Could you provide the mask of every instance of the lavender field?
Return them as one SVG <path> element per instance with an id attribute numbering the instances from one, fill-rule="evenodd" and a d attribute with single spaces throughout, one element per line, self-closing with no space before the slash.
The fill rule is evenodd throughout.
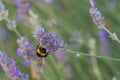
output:
<path id="1" fill-rule="evenodd" d="M 0 0 L 0 80 L 120 80 L 120 5 L 119 7 L 120 0 Z"/>

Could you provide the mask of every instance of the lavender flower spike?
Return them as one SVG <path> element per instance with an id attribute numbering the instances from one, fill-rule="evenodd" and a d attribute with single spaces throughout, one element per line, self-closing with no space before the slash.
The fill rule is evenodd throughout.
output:
<path id="1" fill-rule="evenodd" d="M 12 80 L 29 80 L 28 75 L 24 75 L 24 73 L 21 73 L 19 69 L 16 65 L 16 61 L 12 58 L 10 58 L 2 51 L 0 51 L 0 64 L 2 68 L 5 72 L 8 77 Z"/>
<path id="2" fill-rule="evenodd" d="M 95 3 L 94 0 L 90 0 L 90 6 L 91 4 L 90 13 L 93 21 L 98 27 L 98 28 L 102 29 L 105 25 L 105 23 L 104 18 L 99 10 L 95 7 Z"/>
<path id="3" fill-rule="evenodd" d="M 8 16 L 8 10 L 7 10 L 2 2 L 2 0 L 0 0 L 0 20 L 6 19 Z"/>
<path id="4" fill-rule="evenodd" d="M 18 56 L 23 57 L 25 59 L 24 64 L 26 66 L 28 66 L 30 62 L 31 59 L 35 59 L 37 57 L 33 54 L 35 54 L 34 49 L 34 47 L 32 43 L 30 43 L 30 41 L 25 37 L 21 37 L 21 38 L 17 40 L 17 43 L 19 47 L 17 50 L 17 52 Z"/>
<path id="5" fill-rule="evenodd" d="M 29 11 L 32 7 L 31 2 L 31 0 L 14 0 L 14 2 L 18 7 L 17 11 L 18 9 L 18 18 L 19 20 L 23 20 L 27 19 L 27 18 L 29 15 Z"/>
<path id="6" fill-rule="evenodd" d="M 66 43 L 65 45 L 63 41 L 59 41 L 57 35 L 52 35 L 51 33 L 47 33 L 43 27 L 41 27 L 34 33 L 33 37 L 35 37 L 35 38 L 42 47 L 46 48 L 46 50 L 47 50 L 49 54 L 55 53 L 64 52 L 65 52 L 67 47 Z"/>

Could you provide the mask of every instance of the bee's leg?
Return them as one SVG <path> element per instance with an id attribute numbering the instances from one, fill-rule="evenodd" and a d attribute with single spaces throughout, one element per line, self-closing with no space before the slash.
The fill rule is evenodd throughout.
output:
<path id="1" fill-rule="evenodd" d="M 42 66 L 42 58 L 40 58 L 40 66 Z"/>
<path id="2" fill-rule="evenodd" d="M 43 62 L 43 58 L 40 58 L 40 72 L 42 73 L 44 69 L 43 64 L 42 66 Z"/>
<path id="3" fill-rule="evenodd" d="M 39 49 L 41 46 L 40 42 L 39 44 L 38 44 L 36 49 Z"/>
<path id="4" fill-rule="evenodd" d="M 47 51 L 47 55 L 49 55 L 49 51 Z"/>
<path id="5" fill-rule="evenodd" d="M 37 46 L 37 50 L 39 47 L 39 43 Z"/>

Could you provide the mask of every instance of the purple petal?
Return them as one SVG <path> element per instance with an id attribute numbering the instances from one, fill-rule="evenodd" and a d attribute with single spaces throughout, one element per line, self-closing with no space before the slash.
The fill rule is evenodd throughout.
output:
<path id="1" fill-rule="evenodd" d="M 23 56 L 23 54 L 22 50 L 18 48 L 17 51 L 17 55 L 19 56 Z"/>
<path id="2" fill-rule="evenodd" d="M 14 2 L 17 6 L 20 0 L 14 0 Z"/>
<path id="3" fill-rule="evenodd" d="M 63 58 L 65 54 L 64 52 L 59 52 L 58 54 L 57 52 L 56 58 L 59 58 L 57 59 L 62 58 Z"/>
<path id="4" fill-rule="evenodd" d="M 24 17 L 23 15 L 19 13 L 18 16 L 17 16 L 19 21 L 21 21 L 25 18 Z"/>
<path id="5" fill-rule="evenodd" d="M 100 29 L 98 33 L 99 33 L 99 36 L 100 40 L 104 41 L 105 39 L 106 41 L 106 34 L 104 30 Z"/>
<path id="6" fill-rule="evenodd" d="M 17 77 L 18 77 L 19 73 L 17 70 L 13 70 L 12 74 Z"/>
<path id="7" fill-rule="evenodd" d="M 29 43 L 28 46 L 28 47 L 32 52 L 34 49 L 34 48 L 33 44 Z"/>
<path id="8" fill-rule="evenodd" d="M 95 5 L 95 4 L 94 0 L 90 0 L 90 3 L 93 8 Z"/>
<path id="9" fill-rule="evenodd" d="M 25 60 L 24 62 L 24 66 L 29 66 L 30 64 L 29 60 Z"/>

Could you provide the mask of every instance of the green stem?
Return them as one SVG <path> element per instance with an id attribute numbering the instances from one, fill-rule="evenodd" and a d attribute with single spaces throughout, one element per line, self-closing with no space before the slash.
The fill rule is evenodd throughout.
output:
<path id="1" fill-rule="evenodd" d="M 98 63 L 95 57 L 91 57 L 91 60 L 93 68 L 94 74 L 96 75 L 97 79 L 98 80 L 103 80 L 102 74 L 101 74 Z M 95 44 L 96 46 L 96 42 L 92 37 L 89 41 L 89 47 L 90 51 L 88 52 L 92 55 L 95 55 L 96 53 L 96 48 Z"/>
<path id="2" fill-rule="evenodd" d="M 20 38 L 21 36 L 19 32 L 19 30 L 18 32 L 16 28 L 12 31 L 14 31 L 16 35 Z M 8 22 L 10 20 L 7 18 L 4 19 Z"/>
<path id="3" fill-rule="evenodd" d="M 68 50 L 66 51 L 71 53 L 83 55 L 83 56 L 94 57 L 102 59 L 110 60 L 115 61 L 120 61 L 120 59 L 116 58 L 107 57 L 96 55 L 89 54 L 81 52 L 79 52 L 71 50 Z"/>
<path id="4" fill-rule="evenodd" d="M 114 34 L 113 33 L 109 31 L 106 27 L 103 27 L 104 30 L 110 35 Z M 118 36 L 115 40 L 119 43 L 120 43 L 120 39 L 119 41 Z"/>
<path id="5" fill-rule="evenodd" d="M 14 31 L 19 38 L 21 37 L 20 33 L 16 30 L 18 29 L 14 29 Z"/>
<path id="6" fill-rule="evenodd" d="M 111 32 L 105 27 L 102 28 L 111 35 L 113 33 Z"/>
<path id="7" fill-rule="evenodd" d="M 59 77 L 60 75 L 62 79 L 65 79 L 65 77 L 60 68 L 61 67 L 56 67 L 58 66 L 55 61 L 53 57 L 54 56 L 49 56 L 51 62 L 54 68 L 52 69 L 56 69 L 55 70 L 59 75 Z"/>
<path id="8" fill-rule="evenodd" d="M 91 59 L 92 61 L 93 69 L 96 76 L 98 80 L 103 80 L 99 67 L 97 62 L 96 58 L 92 57 Z M 92 54 L 91 52 L 90 54 Z M 94 56 L 94 53 L 93 54 Z"/>

